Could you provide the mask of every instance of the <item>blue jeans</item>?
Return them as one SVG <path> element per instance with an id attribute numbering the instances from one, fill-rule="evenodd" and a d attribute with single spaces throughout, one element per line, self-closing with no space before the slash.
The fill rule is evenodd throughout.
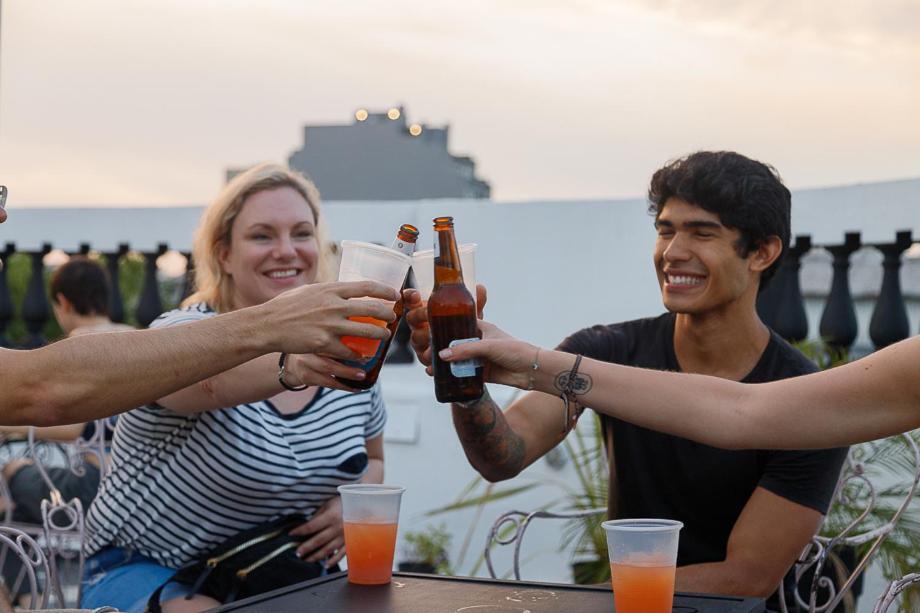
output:
<path id="1" fill-rule="evenodd" d="M 171 568 L 165 567 L 138 553 L 124 548 L 107 547 L 86 560 L 82 584 L 83 591 L 80 607 L 92 609 L 103 606 L 112 606 L 126 613 L 143 613 L 150 595 L 161 585 L 171 578 L 176 571 Z M 191 586 L 170 582 L 163 590 L 160 600 L 162 602 L 187 595 Z"/>

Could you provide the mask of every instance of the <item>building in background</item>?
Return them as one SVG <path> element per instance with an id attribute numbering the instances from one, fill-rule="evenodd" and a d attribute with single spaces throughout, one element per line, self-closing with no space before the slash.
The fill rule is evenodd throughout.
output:
<path id="1" fill-rule="evenodd" d="M 476 177 L 475 163 L 470 157 L 452 155 L 448 150 L 449 126 L 434 127 L 417 123 L 408 124 L 403 107 L 378 113 L 359 108 L 351 124 L 304 126 L 304 145 L 290 156 L 288 165 L 311 178 L 320 190 L 324 201 L 349 200 L 411 200 L 435 198 L 465 198 L 486 199 L 490 197 L 490 184 Z M 239 170 L 227 170 L 228 181 Z"/>

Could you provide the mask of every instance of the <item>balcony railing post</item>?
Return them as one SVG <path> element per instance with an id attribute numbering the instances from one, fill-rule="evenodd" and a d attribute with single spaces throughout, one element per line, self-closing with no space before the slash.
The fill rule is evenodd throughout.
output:
<path id="1" fill-rule="evenodd" d="M 40 251 L 28 253 L 31 258 L 31 274 L 23 302 L 22 317 L 29 335 L 24 344 L 23 348 L 35 348 L 45 345 L 46 341 L 42 335 L 42 330 L 50 317 L 50 310 L 45 286 L 43 258 L 51 251 L 50 243 L 45 243 Z"/>
<path id="2" fill-rule="evenodd" d="M 831 288 L 821 316 L 819 331 L 822 338 L 833 348 L 839 350 L 849 350 L 858 335 L 858 325 L 855 308 L 849 282 L 850 256 L 861 247 L 860 232 L 845 233 L 844 244 L 824 246 L 833 256 L 833 276 Z"/>
<path id="3" fill-rule="evenodd" d="M 160 297 L 157 275 L 157 259 L 168 251 L 167 243 L 159 243 L 157 252 L 146 252 L 142 254 L 145 258 L 143 287 L 136 314 L 138 323 L 141 327 L 146 327 L 164 311 Z"/>
<path id="4" fill-rule="evenodd" d="M 194 265 L 191 252 L 182 252 L 182 254 L 186 259 L 186 269 L 184 274 L 180 302 L 192 294 L 195 288 L 194 271 Z"/>
<path id="5" fill-rule="evenodd" d="M 109 274 L 111 285 L 111 292 L 109 298 L 109 316 L 112 321 L 118 323 L 123 323 L 125 319 L 124 306 L 124 301 L 121 290 L 120 283 L 120 261 L 129 251 L 129 243 L 120 243 L 117 251 L 104 253 L 106 260 L 106 267 Z"/>
<path id="6" fill-rule="evenodd" d="M 0 347 L 9 347 L 12 345 L 6 335 L 6 329 L 13 318 L 14 312 L 7 279 L 8 264 L 10 257 L 15 251 L 15 244 L 11 242 L 6 243 L 4 251 L 0 253 Z"/>
<path id="7" fill-rule="evenodd" d="M 801 257 L 811 249 L 811 237 L 806 235 L 798 235 L 784 258 L 776 280 L 780 282 L 776 288 L 780 291 L 773 329 L 782 337 L 791 342 L 798 342 L 808 337 L 808 322 L 801 291 L 799 276 L 801 264 Z"/>
<path id="8" fill-rule="evenodd" d="M 899 275 L 901 266 L 901 256 L 912 244 L 912 231 L 898 231 L 894 243 L 872 245 L 884 255 L 883 266 L 884 270 L 882 284 L 870 322 L 870 338 L 877 349 L 907 338 L 910 334 L 907 312 L 901 288 Z"/>

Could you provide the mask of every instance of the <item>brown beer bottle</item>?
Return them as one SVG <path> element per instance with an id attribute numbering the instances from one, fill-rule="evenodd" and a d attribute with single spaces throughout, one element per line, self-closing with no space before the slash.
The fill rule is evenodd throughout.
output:
<path id="1" fill-rule="evenodd" d="M 402 297 L 394 303 L 394 310 L 396 317 L 387 327 L 390 333 L 389 338 L 379 344 L 378 350 L 374 356 L 364 361 L 343 361 L 344 364 L 363 369 L 367 377 L 363 380 L 353 380 L 337 377 L 341 382 L 350 387 L 363 390 L 371 388 L 377 380 L 381 369 L 384 363 L 391 343 L 404 313 L 404 306 Z M 416 243 L 419 233 L 418 229 L 410 224 L 402 224 L 399 229 L 391 248 L 411 257 L 416 248 Z M 403 284 L 402 289 L 405 289 L 409 274 Z"/>
<path id="2" fill-rule="evenodd" d="M 437 356 L 439 351 L 463 342 L 479 338 L 475 302 L 464 284 L 459 253 L 454 233 L 453 217 L 439 217 L 434 219 L 435 238 L 434 243 L 434 286 L 427 305 L 432 347 L 432 359 L 436 397 L 439 402 L 462 402 L 478 399 L 484 392 L 482 366 L 475 360 L 450 363 L 439 360 Z"/>

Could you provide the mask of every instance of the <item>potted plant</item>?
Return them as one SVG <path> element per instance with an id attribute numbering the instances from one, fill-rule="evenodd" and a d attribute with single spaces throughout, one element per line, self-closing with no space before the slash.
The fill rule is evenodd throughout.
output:
<path id="1" fill-rule="evenodd" d="M 438 526 L 429 525 L 425 530 L 414 532 L 408 532 L 404 537 L 404 561 L 399 562 L 398 567 L 400 571 L 408 572 L 431 573 L 448 575 L 452 574 L 447 553 L 450 543 L 451 537 L 442 523 Z"/>

